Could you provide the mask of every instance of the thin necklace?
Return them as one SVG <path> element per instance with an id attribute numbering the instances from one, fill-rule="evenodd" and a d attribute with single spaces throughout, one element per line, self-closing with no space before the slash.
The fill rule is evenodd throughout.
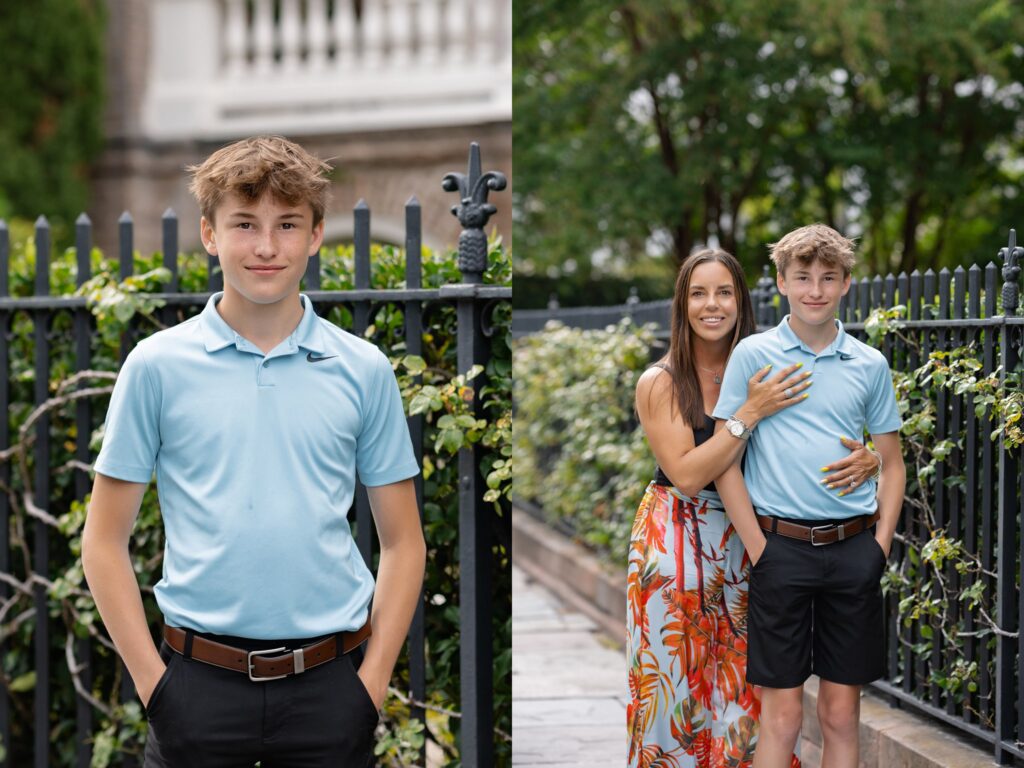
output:
<path id="1" fill-rule="evenodd" d="M 697 366 L 706 372 L 707 372 L 713 375 L 713 380 L 714 384 L 719 385 L 722 383 L 721 373 L 710 369 L 708 369 L 702 366 Z"/>

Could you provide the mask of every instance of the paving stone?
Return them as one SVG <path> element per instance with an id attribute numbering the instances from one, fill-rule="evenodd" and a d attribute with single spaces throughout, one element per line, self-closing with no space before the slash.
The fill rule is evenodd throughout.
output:
<path id="1" fill-rule="evenodd" d="M 512 716 L 517 735 L 525 728 L 552 726 L 574 726 L 603 725 L 608 727 L 625 729 L 625 707 L 615 698 L 598 698 L 590 697 L 568 698 L 553 699 L 527 699 L 513 700 Z"/>
<path id="2" fill-rule="evenodd" d="M 573 727 L 555 726 L 551 727 L 536 727 L 515 729 L 513 740 L 513 765 L 546 765 L 566 762 L 584 764 L 591 766 L 601 764 L 615 765 L 619 768 L 625 764 L 627 755 L 626 728 L 613 729 L 606 726 L 577 726 Z"/>
<path id="3" fill-rule="evenodd" d="M 602 642 L 603 638 L 591 632 L 582 630 L 575 630 L 557 633 L 543 632 L 519 632 L 513 631 L 512 640 L 512 646 L 513 656 L 520 653 L 556 653 L 561 647 L 571 647 L 576 648 L 591 646 L 599 650 L 607 650 L 608 646 Z"/>

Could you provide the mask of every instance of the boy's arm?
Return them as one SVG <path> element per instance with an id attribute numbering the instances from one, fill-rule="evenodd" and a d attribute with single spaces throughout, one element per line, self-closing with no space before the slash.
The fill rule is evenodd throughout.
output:
<path id="1" fill-rule="evenodd" d="M 750 559 L 752 565 L 757 562 L 766 544 L 766 538 L 757 521 L 743 478 L 741 468 L 742 453 L 715 482 L 716 488 L 725 506 L 727 515 L 741 539 Z M 716 425 L 716 431 L 723 429 L 724 422 L 719 420 Z"/>
<path id="2" fill-rule="evenodd" d="M 888 555 L 903 503 L 906 484 L 906 471 L 901 449 L 898 432 L 890 432 L 879 434 L 871 434 L 872 439 L 882 459 L 882 469 L 878 485 L 877 499 L 880 516 L 875 535 L 884 552 Z"/>
<path id="3" fill-rule="evenodd" d="M 416 608 L 421 598 L 426 552 L 413 480 L 409 479 L 390 484 L 366 487 L 381 546 L 381 550 L 371 616 L 372 635 L 367 644 L 364 660 L 357 672 L 377 707 L 383 704 L 394 667 L 408 632 Z"/>
<path id="4" fill-rule="evenodd" d="M 140 592 L 129 554 L 129 541 L 147 484 L 123 481 L 97 473 L 82 536 L 82 564 L 87 581 L 101 617 L 135 685 L 144 706 L 165 669 L 149 630 L 144 611 Z"/>

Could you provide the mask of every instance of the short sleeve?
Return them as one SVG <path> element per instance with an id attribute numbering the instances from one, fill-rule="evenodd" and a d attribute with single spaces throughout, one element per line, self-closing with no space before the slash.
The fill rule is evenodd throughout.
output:
<path id="1" fill-rule="evenodd" d="M 141 347 L 136 347 L 128 356 L 116 379 L 106 416 L 102 447 L 94 465 L 95 471 L 113 478 L 138 483 L 148 483 L 152 477 L 160 445 L 160 400 Z"/>
<path id="2" fill-rule="evenodd" d="M 747 384 L 754 372 L 753 368 L 755 364 L 749 347 L 741 343 L 735 347 L 728 361 L 721 386 L 719 398 L 713 413 L 714 418 L 724 420 L 732 416 L 745 402 L 747 397 Z"/>
<path id="3" fill-rule="evenodd" d="M 356 466 L 359 478 L 365 486 L 380 486 L 415 477 L 419 472 L 408 429 L 398 384 L 387 357 L 381 353 L 377 355 L 370 386 L 364 393 L 365 406 L 363 422 L 357 439 L 356 456 Z"/>
<path id="4" fill-rule="evenodd" d="M 898 409 L 891 373 L 885 361 L 882 357 L 873 368 L 872 377 L 867 409 L 867 416 L 866 420 L 869 434 L 882 434 L 898 431 L 902 424 Z"/>

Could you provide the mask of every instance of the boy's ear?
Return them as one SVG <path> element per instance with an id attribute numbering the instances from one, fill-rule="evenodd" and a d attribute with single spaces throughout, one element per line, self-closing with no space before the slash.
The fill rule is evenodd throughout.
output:
<path id="1" fill-rule="evenodd" d="M 205 217 L 201 217 L 200 224 L 201 236 L 201 240 L 206 251 L 211 255 L 218 255 L 216 250 L 215 233 L 214 227 Z"/>
<path id="2" fill-rule="evenodd" d="M 845 296 L 850 288 L 852 278 L 852 274 L 847 274 L 844 279 L 843 289 L 841 295 Z"/>
<path id="3" fill-rule="evenodd" d="M 781 272 L 777 272 L 776 281 L 777 287 L 781 295 L 787 296 L 785 279 L 783 273 Z"/>
<path id="4" fill-rule="evenodd" d="M 310 251 L 309 256 L 311 257 L 318 252 L 323 242 L 325 227 L 325 220 L 323 218 L 313 229 L 313 237 L 310 246 Z"/>

